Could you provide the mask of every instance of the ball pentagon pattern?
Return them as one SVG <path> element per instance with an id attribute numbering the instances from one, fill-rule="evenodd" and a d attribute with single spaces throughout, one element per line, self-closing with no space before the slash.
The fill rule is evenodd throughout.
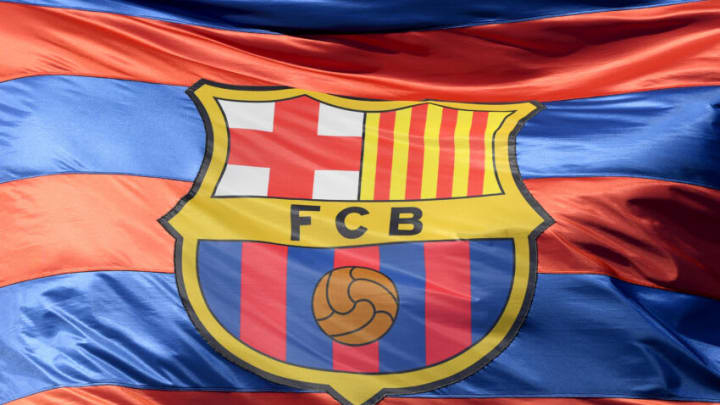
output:
<path id="1" fill-rule="evenodd" d="M 389 331 L 397 316 L 399 298 L 396 287 L 390 278 L 379 272 L 368 268 L 358 267 L 339 267 L 325 274 L 319 281 L 314 291 L 312 304 L 313 314 L 318 325 L 323 332 L 336 341 L 348 345 L 363 345 L 376 341 Z"/>

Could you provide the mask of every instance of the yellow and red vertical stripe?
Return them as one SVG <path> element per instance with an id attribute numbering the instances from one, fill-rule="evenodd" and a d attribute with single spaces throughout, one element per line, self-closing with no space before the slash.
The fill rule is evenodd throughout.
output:
<path id="1" fill-rule="evenodd" d="M 362 200 L 406 200 L 448 198 L 486 195 L 500 193 L 501 189 L 496 179 L 493 160 L 493 136 L 508 113 L 479 111 L 457 110 L 430 104 L 424 104 L 399 110 L 366 114 L 360 196 Z"/>

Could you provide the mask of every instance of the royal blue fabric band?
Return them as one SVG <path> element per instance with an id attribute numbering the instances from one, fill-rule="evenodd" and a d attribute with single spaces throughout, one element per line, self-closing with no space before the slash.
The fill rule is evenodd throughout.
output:
<path id="1" fill-rule="evenodd" d="M 195 178 L 202 160 L 206 135 L 200 115 L 182 87 L 110 79 L 67 76 L 37 76 L 0 83 L 0 182 L 58 173 L 105 173 L 138 175 L 190 181 Z M 546 103 L 546 109 L 528 121 L 520 131 L 517 140 L 518 163 L 523 178 L 620 176 L 650 178 L 720 188 L 720 97 L 720 86 L 673 89 Z"/>
<path id="2" fill-rule="evenodd" d="M 720 397 L 720 335 L 716 321 L 720 308 L 720 301 L 634 285 L 600 275 L 559 275 L 541 274 L 528 318 L 515 339 L 503 353 L 485 368 L 459 383 L 421 395 L 433 397 L 495 397 L 516 396 L 625 397 L 709 401 Z M 69 274 L 33 280 L 0 288 L 4 316 L 0 332 L 0 367 L 11 372 L 12 378 L 0 383 L 0 403 L 54 387 L 111 384 L 143 388 L 257 391 L 286 391 L 292 389 L 272 384 L 226 361 L 206 344 L 192 325 L 178 297 L 174 275 L 159 273 L 111 271 Z"/>

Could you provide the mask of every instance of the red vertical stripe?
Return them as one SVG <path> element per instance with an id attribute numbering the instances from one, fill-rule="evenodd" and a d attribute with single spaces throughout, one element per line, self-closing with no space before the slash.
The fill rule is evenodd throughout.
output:
<path id="1" fill-rule="evenodd" d="M 424 104 L 415 107 L 412 109 L 410 126 L 409 131 L 409 149 L 406 188 L 406 199 L 410 200 L 415 199 L 420 199 L 421 195 L 423 165 L 424 153 L 424 135 L 427 116 L 428 105 Z"/>
<path id="2" fill-rule="evenodd" d="M 396 112 L 388 112 L 380 113 L 377 153 L 377 158 L 374 200 L 389 200 L 391 172 L 394 140 L 394 129 Z"/>
<path id="3" fill-rule="evenodd" d="M 426 279 L 426 364 L 433 364 L 449 358 L 469 346 L 472 342 L 471 296 L 470 257 L 469 243 L 465 241 L 425 243 Z"/>
<path id="4" fill-rule="evenodd" d="M 308 97 L 299 97 L 294 99 L 276 102 L 273 133 L 264 137 L 260 142 L 272 149 L 262 151 L 255 147 L 251 148 L 243 145 L 247 149 L 246 153 L 257 156 L 267 162 L 260 167 L 270 167 L 270 173 L 268 189 L 268 196 L 299 198 L 312 198 L 314 174 L 314 169 L 319 166 L 308 154 L 308 147 L 317 150 L 322 148 L 313 141 L 321 138 L 317 136 L 317 123 L 319 112 L 319 103 Z M 297 164 L 306 161 L 310 161 L 315 164 Z M 332 156 L 334 153 L 325 153 Z"/>
<path id="5" fill-rule="evenodd" d="M 379 372 L 379 344 L 376 342 L 361 346 L 349 346 L 337 342 L 333 342 L 333 367 L 335 370 L 359 372 Z M 379 248 L 375 246 L 339 249 L 335 249 L 335 259 L 334 264 L 335 268 L 347 266 L 358 266 L 365 267 L 376 270 L 380 268 Z"/>
<path id="6" fill-rule="evenodd" d="M 242 245 L 241 284 L 240 339 L 257 350 L 281 360 L 285 360 L 286 356 L 286 283 L 287 247 L 283 246 L 261 243 L 246 242 Z"/>
<path id="7" fill-rule="evenodd" d="M 468 190 L 468 196 L 473 196 L 482 195 L 483 191 L 485 168 L 485 133 L 487 126 L 488 112 L 474 112 L 470 132 L 470 168 Z"/>
<path id="8" fill-rule="evenodd" d="M 438 175 L 437 198 L 450 198 L 452 195 L 452 188 L 454 164 L 454 135 L 458 113 L 455 109 L 443 108 L 442 118 L 439 137 L 439 162 Z"/>

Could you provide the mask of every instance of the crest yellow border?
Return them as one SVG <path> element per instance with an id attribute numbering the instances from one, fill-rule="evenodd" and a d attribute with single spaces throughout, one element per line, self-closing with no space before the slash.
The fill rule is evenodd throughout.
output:
<path id="1" fill-rule="evenodd" d="M 160 221 L 176 239 L 176 273 L 180 294 L 194 324 L 212 346 L 230 360 L 272 381 L 302 388 L 326 390 L 342 403 L 370 405 L 390 393 L 402 394 L 426 391 L 457 381 L 478 370 L 499 354 L 512 340 L 528 311 L 535 283 L 535 238 L 553 222 L 527 191 L 520 180 L 514 156 L 514 135 L 524 121 L 542 107 L 531 102 L 508 104 L 480 104 L 432 101 L 378 101 L 353 99 L 309 91 L 285 88 L 240 88 L 200 81 L 188 91 L 203 116 L 208 134 L 206 157 L 192 190 Z M 215 209 L 220 199 L 211 197 L 222 174 L 228 151 L 228 128 L 217 99 L 244 101 L 276 101 L 305 95 L 340 108 L 368 112 L 389 111 L 426 103 L 463 110 L 511 112 L 496 133 L 493 143 L 498 179 L 505 193 L 494 197 L 495 203 L 483 204 L 483 209 L 495 209 L 487 212 L 512 212 L 512 217 L 498 223 L 495 230 L 484 233 L 483 238 L 512 238 L 515 248 L 514 279 L 506 305 L 498 321 L 485 337 L 455 357 L 428 367 L 404 372 L 367 374 L 313 369 L 285 363 L 254 350 L 227 332 L 213 315 L 202 295 L 196 268 L 198 241 L 204 239 L 230 239 L 222 232 L 214 234 L 205 223 L 215 221 L 207 215 L 211 203 Z M 270 200 L 249 198 L 223 199 L 221 205 L 233 204 L 233 200 Z M 478 204 L 484 197 L 465 198 L 468 204 Z M 227 205 L 224 209 L 237 210 Z"/>

